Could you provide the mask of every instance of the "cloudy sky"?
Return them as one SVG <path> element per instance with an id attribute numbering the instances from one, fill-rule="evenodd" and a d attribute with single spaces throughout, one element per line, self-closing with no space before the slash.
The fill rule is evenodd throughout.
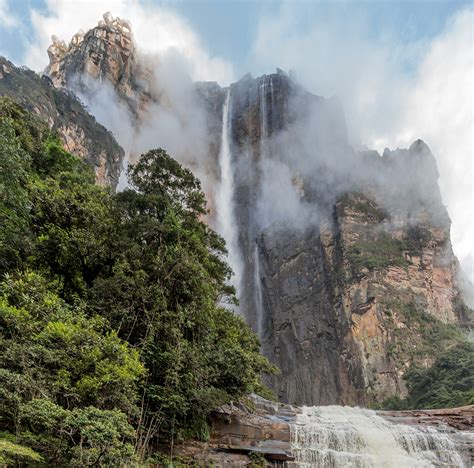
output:
<path id="1" fill-rule="evenodd" d="M 290 0 L 276 1 L 188 0 L 162 1 L 140 0 L 105 1 L 67 0 L 0 0 L 0 53 L 16 63 L 41 71 L 49 61 L 46 52 L 52 33 L 67 41 L 81 28 L 85 30 L 95 25 L 105 11 L 130 20 L 138 46 L 152 52 L 173 51 L 183 59 L 192 78 L 198 80 L 211 80 L 226 84 L 239 78 L 249 71 L 254 75 L 272 72 L 277 66 L 294 72 L 298 79 L 312 92 L 325 96 L 338 95 L 345 109 L 351 141 L 355 146 L 364 145 L 378 149 L 409 146 L 416 138 L 423 138 L 435 154 L 440 172 L 440 185 L 444 201 L 453 220 L 452 237 L 455 250 L 467 274 L 474 282 L 473 167 L 473 135 L 474 13 L 472 2 L 443 0 L 435 1 L 387 1 L 365 0 L 316 1 Z"/>

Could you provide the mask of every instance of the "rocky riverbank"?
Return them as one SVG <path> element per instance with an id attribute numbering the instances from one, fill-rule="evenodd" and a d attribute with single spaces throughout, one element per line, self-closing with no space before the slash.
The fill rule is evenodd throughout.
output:
<path id="1" fill-rule="evenodd" d="M 298 419 L 302 412 L 302 408 L 268 401 L 252 395 L 246 402 L 222 406 L 212 417 L 212 428 L 210 440 L 206 443 L 194 441 L 179 446 L 175 454 L 189 459 L 198 464 L 222 467 L 231 466 L 249 466 L 253 463 L 265 463 L 269 466 L 300 466 L 295 460 L 294 447 L 292 443 L 293 431 Z M 474 458 L 474 405 L 457 408 L 435 410 L 385 411 L 369 412 L 380 416 L 394 426 L 401 425 L 417 428 L 424 428 L 431 432 L 450 436 L 466 467 L 471 465 Z M 452 466 L 447 463 L 438 466 Z"/>

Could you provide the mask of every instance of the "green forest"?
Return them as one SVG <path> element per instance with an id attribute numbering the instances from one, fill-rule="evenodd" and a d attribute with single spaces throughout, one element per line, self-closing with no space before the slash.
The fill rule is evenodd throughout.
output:
<path id="1" fill-rule="evenodd" d="M 260 354 L 260 343 L 245 321 L 230 310 L 237 302 L 234 288 L 230 286 L 231 270 L 226 261 L 225 241 L 205 223 L 206 201 L 198 179 L 160 148 L 146 153 L 128 171 L 129 188 L 121 192 L 96 185 L 93 170 L 64 149 L 59 139 L 44 123 L 10 99 L 0 97 L 0 466 L 109 466 L 162 463 L 176 444 L 190 438 L 206 441 L 210 436 L 209 415 L 216 408 L 253 392 L 271 399 L 271 393 L 262 383 L 262 377 L 279 371 Z M 438 355 L 430 369 L 411 368 L 405 376 L 409 392 L 408 399 L 390 398 L 382 406 L 395 409 L 432 408 L 473 404 L 474 345 L 456 333 L 453 347 Z M 425 327 L 435 345 L 440 336 L 436 329 Z"/>
<path id="2" fill-rule="evenodd" d="M 115 194 L 110 188 L 97 186 L 91 169 L 63 149 L 59 140 L 42 122 L 5 97 L 0 100 L 0 362 L 0 464 L 93 465 L 115 466 L 140 461 L 159 462 L 159 450 L 189 437 L 205 440 L 209 435 L 208 416 L 212 409 L 252 392 L 269 395 L 261 381 L 261 374 L 275 372 L 275 368 L 259 353 L 259 340 L 241 318 L 233 314 L 226 305 L 236 302 L 234 289 L 228 285 L 231 271 L 225 260 L 225 241 L 205 224 L 206 201 L 198 180 L 160 148 L 146 153 L 128 172 L 130 189 Z"/>

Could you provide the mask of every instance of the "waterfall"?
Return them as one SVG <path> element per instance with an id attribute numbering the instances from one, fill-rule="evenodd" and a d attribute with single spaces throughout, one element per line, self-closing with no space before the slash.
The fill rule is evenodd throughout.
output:
<path id="1" fill-rule="evenodd" d="M 217 230 L 223 237 L 226 242 L 229 254 L 228 259 L 230 265 L 234 271 L 234 275 L 231 281 L 238 291 L 240 285 L 242 264 L 238 242 L 238 234 L 237 223 L 235 215 L 234 192 L 234 171 L 232 165 L 231 136 L 231 92 L 229 87 L 224 104 L 223 111 L 222 124 L 221 145 L 219 155 L 219 163 L 221 178 L 217 189 L 216 196 Z"/>
<path id="2" fill-rule="evenodd" d="M 264 158 L 266 141 L 268 134 L 267 119 L 267 115 L 266 92 L 266 84 L 265 80 L 266 78 L 264 75 L 263 80 L 260 89 L 261 90 L 260 97 L 260 103 L 261 125 L 260 145 L 261 151 L 261 160 L 265 159 Z"/>
<path id="3" fill-rule="evenodd" d="M 261 284 L 260 271 L 260 263 L 258 247 L 257 241 L 255 245 L 254 256 L 254 278 L 255 290 L 256 324 L 256 332 L 259 338 L 262 338 L 263 312 L 263 300 Z"/>
<path id="4" fill-rule="evenodd" d="M 415 427 L 391 422 L 377 415 L 375 411 L 357 408 L 334 406 L 324 407 L 304 407 L 291 426 L 291 445 L 296 467 L 312 467 L 316 468 L 339 467 L 367 468 L 372 467 L 396 468 L 421 467 L 464 467 L 463 459 L 457 450 L 457 446 L 447 431 L 433 427 L 423 426 Z M 472 434 L 464 433 L 468 437 L 474 437 Z"/>
<path id="5" fill-rule="evenodd" d="M 120 192 L 125 190 L 128 186 L 128 181 L 127 174 L 128 168 L 130 164 L 130 158 L 132 146 L 133 138 L 133 131 L 131 131 L 128 139 L 128 143 L 125 152 L 124 156 L 117 186 L 117 191 Z"/>
<path id="6" fill-rule="evenodd" d="M 273 83 L 273 79 L 274 78 L 270 77 L 270 91 L 271 101 L 270 99 L 271 105 L 271 114 L 270 112 L 271 118 L 271 122 L 273 132 L 275 130 L 274 125 L 275 127 L 275 114 L 274 116 L 275 108 L 275 100 Z"/>

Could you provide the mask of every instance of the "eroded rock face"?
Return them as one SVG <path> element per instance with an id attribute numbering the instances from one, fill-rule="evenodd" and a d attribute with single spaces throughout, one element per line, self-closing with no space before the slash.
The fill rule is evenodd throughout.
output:
<path id="1" fill-rule="evenodd" d="M 409 150 L 387 151 L 381 156 L 374 152 L 356 153 L 348 146 L 344 118 L 337 102 L 306 93 L 283 72 L 254 79 L 249 74 L 231 86 L 231 123 L 235 213 L 244 271 L 240 288 L 241 310 L 260 337 L 263 353 L 281 369 L 281 374 L 269 379 L 268 383 L 282 401 L 294 404 L 372 404 L 393 395 L 405 396 L 403 374 L 411 364 L 428 366 L 447 343 L 430 341 L 430 329 L 466 322 L 464 305 L 455 281 L 459 266 L 453 254 L 449 237 L 450 221 L 442 202 L 437 183 L 438 174 L 433 156 L 425 144 L 417 140 Z M 279 182 L 274 183 L 267 173 L 277 168 L 276 177 L 281 176 L 281 165 L 291 173 L 291 184 L 299 201 L 293 208 L 309 207 L 305 212 L 311 219 L 299 215 L 289 222 L 278 215 L 283 199 L 278 199 Z M 269 199 L 261 211 L 268 185 L 273 185 L 275 200 Z M 269 222 L 261 221 L 272 209 L 276 214 Z"/>
<path id="2" fill-rule="evenodd" d="M 126 20 L 112 17 L 111 13 L 106 13 L 97 26 L 86 33 L 81 31 L 74 35 L 68 46 L 53 36 L 53 41 L 48 50 L 50 62 L 45 71 L 57 88 L 75 89 L 81 91 L 87 91 L 90 87 L 95 86 L 94 80 L 110 83 L 118 93 L 119 98 L 127 104 L 133 116 L 137 117 L 144 108 L 149 100 L 149 73 L 136 56 L 136 49 L 130 25 Z"/>
<path id="3" fill-rule="evenodd" d="M 66 149 L 91 165 L 95 172 L 98 184 L 109 185 L 113 187 L 117 185 L 123 161 L 124 152 L 110 132 L 96 121 L 84 108 L 77 98 L 70 92 L 56 89 L 49 78 L 39 76 L 31 70 L 16 67 L 4 58 L 0 57 L 0 95 L 10 96 L 28 110 L 37 114 L 46 121 L 50 128 L 58 133 L 63 142 Z"/>
<path id="4" fill-rule="evenodd" d="M 215 195 L 222 180 L 219 159 L 223 131 L 229 131 L 233 184 L 231 225 L 235 227 L 242 273 L 239 286 L 240 311 L 260 337 L 263 353 L 282 370 L 267 381 L 281 401 L 293 404 L 376 404 L 393 395 L 407 395 L 403 375 L 411 365 L 429 366 L 450 342 L 431 338 L 448 334 L 448 325 L 463 326 L 470 322 L 456 282 L 460 270 L 449 240 L 450 221 L 439 192 L 437 165 L 427 145 L 418 140 L 407 150 L 385 151 L 382 156 L 373 151 L 356 152 L 348 145 L 344 115 L 336 98 L 326 99 L 307 92 L 280 69 L 275 73 L 254 79 L 249 74 L 226 89 L 215 83 L 195 83 L 193 91 L 205 118 L 206 158 L 180 156 L 180 160 L 206 179 L 203 184 L 210 205 L 209 223 L 216 227 Z M 58 87 L 71 87 L 78 76 L 84 89 L 91 84 L 83 77 L 110 83 L 138 120 L 149 103 L 171 105 L 164 97 L 149 92 L 150 73 L 141 65 L 128 24 L 107 14 L 99 25 L 87 33 L 76 35 L 68 46 L 55 40 L 49 51 L 51 61 L 48 72 Z M 223 129 L 223 106 L 229 92 L 229 129 Z"/>

